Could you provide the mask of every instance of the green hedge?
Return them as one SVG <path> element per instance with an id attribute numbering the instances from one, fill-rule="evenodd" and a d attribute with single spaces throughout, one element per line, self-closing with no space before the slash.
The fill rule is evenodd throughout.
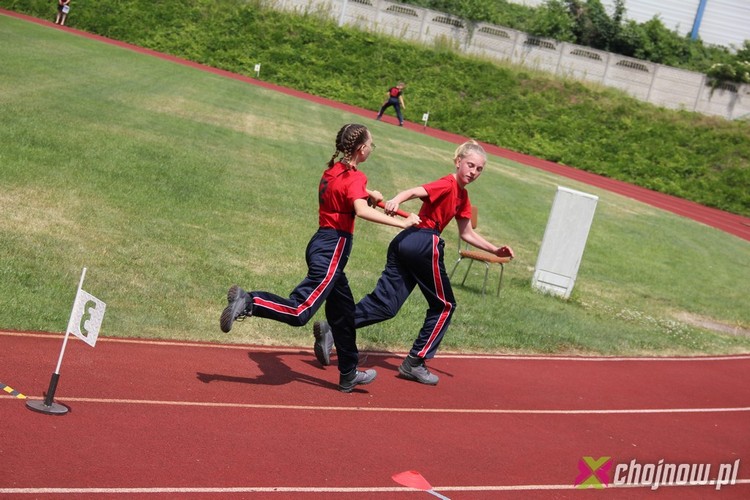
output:
<path id="1" fill-rule="evenodd" d="M 535 8 L 503 0 L 400 0 L 407 3 L 447 13 L 476 22 L 484 22 L 507 27 L 539 36 L 577 44 L 653 62 L 708 74 L 720 82 L 744 82 L 731 72 L 716 70 L 716 65 L 734 67 L 748 60 L 748 55 L 744 51 L 750 50 L 750 41 L 745 41 L 744 46 L 734 54 L 725 46 L 709 45 L 670 29 L 656 16 L 642 23 L 626 19 L 628 2 L 624 0 L 613 0 L 606 9 L 600 0 L 547 0 Z"/>
<path id="2" fill-rule="evenodd" d="M 460 55 L 450 50 L 450 44 L 426 47 L 348 28 L 340 28 L 324 14 L 293 15 L 263 8 L 263 1 L 219 0 L 75 0 L 71 7 L 69 26 L 243 74 L 254 76 L 254 64 L 262 63 L 261 79 L 375 111 L 382 102 L 386 88 L 398 80 L 407 81 L 405 119 L 419 123 L 424 112 L 430 111 L 430 125 L 500 146 L 597 173 L 750 217 L 750 124 L 686 112 L 661 109 L 636 100 L 616 91 Z M 51 20 L 55 17 L 55 5 L 47 0 L 0 0 L 0 6 Z"/>

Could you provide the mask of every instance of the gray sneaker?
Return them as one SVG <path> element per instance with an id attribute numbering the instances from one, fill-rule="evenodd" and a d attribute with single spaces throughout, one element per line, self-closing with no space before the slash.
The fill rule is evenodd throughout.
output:
<path id="1" fill-rule="evenodd" d="M 237 285 L 233 285 L 229 290 L 227 294 L 228 305 L 223 311 L 220 318 L 220 328 L 224 333 L 228 333 L 231 329 L 234 321 L 241 320 L 247 317 L 251 316 L 251 304 L 249 295 L 241 288 Z"/>
<path id="2" fill-rule="evenodd" d="M 355 386 L 360 385 L 365 385 L 371 383 L 376 378 L 377 372 L 373 369 L 368 369 L 364 371 L 355 370 L 346 375 L 340 374 L 339 389 L 341 392 L 348 393 L 352 392 Z"/>
<path id="3" fill-rule="evenodd" d="M 329 324 L 325 321 L 316 321 L 313 326 L 313 332 L 315 337 L 314 352 L 317 360 L 324 366 L 330 366 L 330 355 L 334 343 L 332 333 Z"/>
<path id="4" fill-rule="evenodd" d="M 415 366 L 412 365 L 407 357 L 399 367 L 398 370 L 402 377 L 429 385 L 435 385 L 439 382 L 439 377 L 431 373 L 427 368 L 423 360 L 419 360 L 419 364 Z"/>

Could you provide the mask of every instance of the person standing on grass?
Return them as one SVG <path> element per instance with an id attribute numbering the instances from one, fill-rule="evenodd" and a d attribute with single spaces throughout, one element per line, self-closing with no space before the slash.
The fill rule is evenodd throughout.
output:
<path id="1" fill-rule="evenodd" d="M 308 273 L 286 299 L 265 291 L 247 292 L 235 284 L 227 292 L 228 304 L 221 314 L 220 329 L 227 334 L 235 321 L 252 316 L 271 319 L 295 326 L 304 326 L 325 301 L 326 317 L 330 323 L 331 343 L 327 345 L 328 351 L 334 344 L 338 355 L 339 389 L 343 392 L 351 392 L 356 385 L 370 384 L 377 375 L 374 369 L 362 371 L 357 370 L 359 360 L 354 317 L 355 304 L 344 269 L 350 254 L 356 216 L 372 222 L 403 228 L 417 224 L 421 220 L 415 213 L 402 220 L 385 214 L 368 205 L 368 200 L 374 202 L 383 201 L 382 193 L 366 189 L 367 177 L 358 167 L 368 159 L 375 146 L 370 133 L 364 125 L 348 124 L 340 129 L 336 137 L 335 150 L 321 179 L 318 190 L 319 208 L 319 228 L 307 245 L 306 254 Z"/>
<path id="2" fill-rule="evenodd" d="M 399 82 L 396 86 L 389 89 L 385 100 L 378 113 L 376 120 L 380 120 L 385 110 L 390 106 L 394 107 L 400 126 L 403 126 L 404 121 L 402 113 L 402 109 L 405 109 L 403 97 L 403 90 L 405 86 L 404 82 Z"/>
<path id="3" fill-rule="evenodd" d="M 401 203 L 416 198 L 421 199 L 420 223 L 399 233 L 389 245 L 385 268 L 374 290 L 358 303 L 355 310 L 355 329 L 385 321 L 395 316 L 417 285 L 429 304 L 423 325 L 407 356 L 398 369 L 401 377 L 430 385 L 438 384 L 439 377 L 431 373 L 425 365 L 425 360 L 433 358 L 449 326 L 456 304 L 444 263 L 444 240 L 439 236 L 451 219 L 456 218 L 460 238 L 478 248 L 502 257 L 514 258 L 514 251 L 508 246 L 495 246 L 473 230 L 471 223 L 471 207 L 466 186 L 480 177 L 486 162 L 486 154 L 482 146 L 471 140 L 457 147 L 454 157 L 455 172 L 432 182 L 400 192 L 385 204 L 386 214 L 395 214 Z M 324 350 L 332 330 L 325 321 L 314 323 L 315 349 L 316 357 L 324 366 L 330 363 L 329 351 Z"/>
<path id="4" fill-rule="evenodd" d="M 57 0 L 57 13 L 55 21 L 55 24 L 60 24 L 58 25 L 64 26 L 70 7 L 70 0 Z"/>

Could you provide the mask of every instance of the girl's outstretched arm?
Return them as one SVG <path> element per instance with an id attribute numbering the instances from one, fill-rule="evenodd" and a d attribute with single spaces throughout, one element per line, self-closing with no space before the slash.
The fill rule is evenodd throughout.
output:
<path id="1" fill-rule="evenodd" d="M 407 218 L 397 218 L 386 214 L 369 206 L 366 199 L 358 199 L 354 201 L 354 207 L 356 215 L 361 218 L 369 221 L 400 228 L 406 228 L 418 224 L 420 220 L 417 214 L 411 213 Z"/>
<path id="2" fill-rule="evenodd" d="M 428 196 L 428 194 L 424 187 L 420 186 L 402 191 L 385 203 L 385 208 L 386 214 L 396 214 L 400 204 L 406 201 L 416 198 L 423 198 Z"/>
<path id="3" fill-rule="evenodd" d="M 475 247 L 494 254 L 499 257 L 510 257 L 511 259 L 514 257 L 514 253 L 511 247 L 507 246 L 497 246 L 488 241 L 474 230 L 471 226 L 471 219 L 456 218 L 460 238 Z"/>
<path id="4" fill-rule="evenodd" d="M 374 190 L 366 189 L 367 192 L 369 196 L 369 200 L 368 201 L 371 207 L 372 206 L 376 206 L 380 201 L 381 203 L 384 199 L 382 193 L 376 190 Z"/>

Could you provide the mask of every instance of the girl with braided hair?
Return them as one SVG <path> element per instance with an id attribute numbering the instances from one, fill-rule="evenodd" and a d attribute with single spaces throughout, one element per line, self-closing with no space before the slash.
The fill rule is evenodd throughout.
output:
<path id="1" fill-rule="evenodd" d="M 383 201 L 380 192 L 367 190 L 367 176 L 358 168 L 368 158 L 375 146 L 370 133 L 364 125 L 348 124 L 339 129 L 336 139 L 335 150 L 321 179 L 318 190 L 319 208 L 319 228 L 307 245 L 306 254 L 308 274 L 286 298 L 264 291 L 247 292 L 235 284 L 230 288 L 227 295 L 228 304 L 220 316 L 220 328 L 226 333 L 230 331 L 234 322 L 250 316 L 275 320 L 297 327 L 305 325 L 325 302 L 325 312 L 338 357 L 339 390 L 350 393 L 356 386 L 371 383 L 376 376 L 375 370 L 357 371 L 359 359 L 354 324 L 355 303 L 344 270 L 350 254 L 356 216 L 369 221 L 405 229 L 421 221 L 415 213 L 402 220 L 387 215 L 371 207 L 368 202 Z"/>
<path id="2" fill-rule="evenodd" d="M 423 324 L 408 354 L 397 370 L 403 378 L 429 385 L 437 385 L 439 377 L 429 371 L 424 361 L 434 357 L 447 330 L 456 307 L 456 302 L 444 264 L 444 242 L 440 235 L 448 223 L 455 217 L 461 239 L 478 248 L 502 257 L 515 257 L 511 246 L 496 246 L 474 231 L 471 225 L 471 206 L 466 186 L 480 177 L 486 162 L 486 153 L 478 142 L 471 140 L 460 145 L 454 153 L 455 172 L 428 183 L 401 192 L 385 203 L 386 214 L 397 213 L 400 203 L 419 198 L 422 203 L 419 213 L 421 220 L 418 224 L 399 233 L 389 245 L 385 268 L 374 290 L 363 298 L 355 307 L 355 328 L 360 328 L 391 319 L 396 315 L 413 290 L 418 287 L 429 304 Z M 321 340 L 329 336 L 330 326 L 324 322 L 316 322 L 313 327 L 316 338 L 316 357 L 325 366 L 325 359 L 319 356 Z"/>

